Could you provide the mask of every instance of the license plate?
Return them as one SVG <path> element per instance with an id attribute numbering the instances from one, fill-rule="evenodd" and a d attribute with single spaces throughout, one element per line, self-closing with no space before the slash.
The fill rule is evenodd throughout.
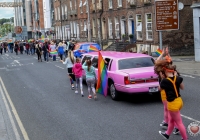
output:
<path id="1" fill-rule="evenodd" d="M 149 92 L 158 92 L 158 87 L 149 87 Z"/>

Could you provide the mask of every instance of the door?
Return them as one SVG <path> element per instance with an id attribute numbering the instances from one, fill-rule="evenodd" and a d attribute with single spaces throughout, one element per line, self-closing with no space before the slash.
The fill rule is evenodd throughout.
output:
<path id="1" fill-rule="evenodd" d="M 132 29 L 133 39 L 135 42 L 135 37 L 134 34 L 135 36 L 134 31 L 134 21 L 132 19 Z"/>

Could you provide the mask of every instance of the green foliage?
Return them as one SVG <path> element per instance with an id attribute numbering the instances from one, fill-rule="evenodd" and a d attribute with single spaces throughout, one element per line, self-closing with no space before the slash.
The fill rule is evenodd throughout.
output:
<path id="1" fill-rule="evenodd" d="M 13 24 L 14 20 L 14 17 L 13 17 L 9 19 L 2 18 L 4 19 L 0 19 L 0 36 L 4 36 L 8 34 L 7 33 L 14 31 L 14 25 L 9 23 L 12 22 Z"/>

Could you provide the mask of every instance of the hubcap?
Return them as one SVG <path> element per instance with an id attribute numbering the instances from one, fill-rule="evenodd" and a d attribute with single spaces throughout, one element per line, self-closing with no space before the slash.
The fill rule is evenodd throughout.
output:
<path id="1" fill-rule="evenodd" d="M 115 88 L 113 84 L 112 83 L 110 87 L 110 92 L 113 99 L 115 96 Z"/>

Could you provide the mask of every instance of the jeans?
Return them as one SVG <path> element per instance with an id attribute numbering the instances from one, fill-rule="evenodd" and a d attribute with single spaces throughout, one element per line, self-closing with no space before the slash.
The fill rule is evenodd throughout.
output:
<path id="1" fill-rule="evenodd" d="M 83 88 L 82 83 L 82 77 L 78 78 L 79 77 L 75 77 L 76 83 L 76 89 L 77 91 L 79 86 L 81 91 L 82 91 L 82 86 Z"/>
<path id="2" fill-rule="evenodd" d="M 56 55 L 53 56 L 53 61 L 56 61 Z"/>
<path id="3" fill-rule="evenodd" d="M 34 53 L 35 55 L 34 48 L 31 48 L 31 52 L 32 56 Z"/>
<path id="4" fill-rule="evenodd" d="M 49 53 L 47 52 L 43 52 L 45 62 L 46 61 L 48 61 Z"/>

